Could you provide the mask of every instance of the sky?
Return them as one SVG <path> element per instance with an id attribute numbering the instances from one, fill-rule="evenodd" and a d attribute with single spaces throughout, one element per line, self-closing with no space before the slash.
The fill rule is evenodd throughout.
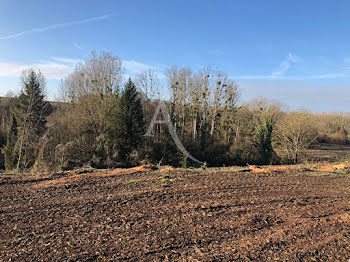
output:
<path id="1" fill-rule="evenodd" d="M 0 0 L 0 96 L 4 95 L 10 90 L 18 94 L 20 87 L 19 76 L 24 68 L 40 69 L 47 79 L 47 91 L 49 100 L 54 100 L 58 94 L 57 90 L 60 80 L 74 70 L 75 64 L 88 58 L 91 51 L 110 51 L 122 59 L 127 74 L 132 76 L 148 68 L 154 69 L 162 77 L 170 65 L 189 67 L 195 71 L 210 66 L 214 69 L 225 71 L 240 87 L 240 102 L 245 103 L 255 98 L 262 97 L 279 101 L 291 110 L 305 109 L 314 112 L 350 112 L 350 1 L 325 1 L 321 0 L 295 1 L 222 0 L 218 1 L 199 0 L 97 1 L 85 1 Z"/>

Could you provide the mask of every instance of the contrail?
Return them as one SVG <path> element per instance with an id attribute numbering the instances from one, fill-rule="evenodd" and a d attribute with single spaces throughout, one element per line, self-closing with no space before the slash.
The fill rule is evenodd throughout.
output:
<path id="1" fill-rule="evenodd" d="M 15 38 L 34 33 L 39 33 L 66 27 L 93 22 L 107 19 L 113 15 L 111 14 L 106 14 L 106 15 L 88 18 L 87 19 L 79 20 L 63 23 L 55 24 L 43 27 L 37 28 L 35 28 L 17 33 L 5 36 L 0 37 L 0 40 L 3 40 Z"/>

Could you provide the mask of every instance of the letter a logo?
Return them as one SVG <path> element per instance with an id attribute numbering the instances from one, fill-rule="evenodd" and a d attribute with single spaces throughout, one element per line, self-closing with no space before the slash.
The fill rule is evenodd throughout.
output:
<path id="1" fill-rule="evenodd" d="M 150 125 L 147 131 L 144 135 L 145 136 L 153 136 L 152 132 L 154 125 L 158 123 L 167 124 L 170 133 L 174 141 L 178 148 L 184 155 L 192 160 L 197 163 L 202 164 L 203 164 L 203 162 L 198 160 L 191 155 L 185 148 L 178 137 L 175 131 L 175 129 L 172 123 L 168 112 L 166 106 L 163 101 L 159 101 L 158 105 L 155 112 Z M 161 109 L 164 120 L 157 120 L 157 117 Z"/>

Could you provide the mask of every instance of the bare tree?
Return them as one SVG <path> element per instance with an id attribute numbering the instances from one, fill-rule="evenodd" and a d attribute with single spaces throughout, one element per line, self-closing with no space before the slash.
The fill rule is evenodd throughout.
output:
<path id="1" fill-rule="evenodd" d="M 293 163 L 298 163 L 304 150 L 307 149 L 310 144 L 316 140 L 317 136 L 317 131 L 315 127 L 314 119 L 309 113 L 305 112 L 293 112 L 288 114 L 279 121 L 277 125 L 274 140 L 275 147 L 280 150 L 282 156 Z"/>
<path id="2" fill-rule="evenodd" d="M 61 96 L 63 96 L 65 100 L 69 99 L 69 101 L 76 105 L 76 110 L 81 111 L 78 114 L 85 125 L 93 125 L 96 136 L 98 136 L 104 133 L 106 129 L 106 120 L 110 112 L 112 103 L 111 100 L 114 95 L 119 93 L 119 89 L 123 76 L 122 62 L 118 57 L 110 53 L 100 53 L 92 52 L 90 58 L 85 62 L 80 63 L 76 66 L 75 71 L 64 80 L 61 87 Z"/>
<path id="3" fill-rule="evenodd" d="M 145 96 L 146 100 L 151 99 L 149 100 L 159 99 L 160 97 L 160 83 L 156 73 L 153 69 L 149 69 L 147 70 L 142 72 L 136 75 L 136 82 L 137 86 L 141 89 Z"/>

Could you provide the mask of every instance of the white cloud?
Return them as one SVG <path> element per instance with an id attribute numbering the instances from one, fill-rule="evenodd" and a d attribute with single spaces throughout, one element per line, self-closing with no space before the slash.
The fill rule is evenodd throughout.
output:
<path id="1" fill-rule="evenodd" d="M 146 70 L 151 69 L 156 70 L 154 69 L 158 69 L 156 67 L 146 64 L 138 62 L 134 60 L 123 60 L 123 65 L 126 69 L 127 70 L 134 73 L 139 73 Z"/>
<path id="2" fill-rule="evenodd" d="M 73 46 L 84 53 L 86 55 L 90 53 L 80 45 L 77 43 L 73 43 Z"/>
<path id="3" fill-rule="evenodd" d="M 41 61 L 38 63 L 27 63 L 29 64 L 20 63 L 0 62 L 0 77 L 19 77 L 24 70 L 30 68 L 41 71 L 47 79 L 62 79 L 68 75 L 69 73 L 73 72 L 76 64 L 83 61 L 79 59 L 60 57 L 53 56 L 49 60 Z M 150 69 L 154 70 L 157 74 L 160 79 L 165 78 L 164 74 L 162 72 L 162 67 L 150 65 L 132 60 L 123 60 L 122 63 L 126 70 L 127 76 L 133 76 L 143 71 Z"/>
<path id="4" fill-rule="evenodd" d="M 232 79 L 243 80 L 301 80 L 324 79 L 333 79 L 350 78 L 350 67 L 339 67 L 339 72 L 331 71 L 328 73 L 308 75 L 286 75 L 286 72 L 296 63 L 300 61 L 299 57 L 291 53 L 289 53 L 286 58 L 286 59 L 281 62 L 278 70 L 275 71 L 269 75 L 245 75 L 231 76 Z M 346 59 L 343 61 L 347 61 Z M 350 57 L 349 62 L 350 64 Z"/>
<path id="5" fill-rule="evenodd" d="M 74 64 L 74 65 L 82 61 L 83 60 L 77 59 L 68 58 L 58 57 L 52 57 L 50 58 L 56 61 L 68 64 Z"/>
<path id="6" fill-rule="evenodd" d="M 285 74 L 293 64 L 300 60 L 297 56 L 291 53 L 288 53 L 287 57 L 280 63 L 279 68 L 275 71 L 268 75 L 247 75 L 233 76 L 230 78 L 235 79 L 268 79 L 299 79 L 304 77 L 294 76 L 286 76 Z"/>
<path id="7" fill-rule="evenodd" d="M 143 63 L 135 61 L 136 60 L 123 60 L 122 62 L 127 72 L 126 76 L 129 77 L 129 76 L 133 76 L 137 74 L 150 69 L 156 72 L 157 75 L 159 79 L 164 79 L 166 78 L 163 72 L 162 72 L 165 67 L 166 66 L 157 66 Z"/>
<path id="8" fill-rule="evenodd" d="M 16 63 L 0 62 L 0 77 L 19 77 L 25 69 L 31 68 L 35 70 L 40 70 L 44 75 L 48 79 L 61 79 L 65 77 L 74 70 L 75 64 L 81 60 L 76 59 L 53 57 L 48 61 L 43 61 L 39 63 L 35 63 L 23 64 Z"/>
<path id="9" fill-rule="evenodd" d="M 20 37 L 24 35 L 27 35 L 35 33 L 40 33 L 53 30 L 60 28 L 68 27 L 81 24 L 89 23 L 102 20 L 105 20 L 112 16 L 110 15 L 112 14 L 105 14 L 107 15 L 93 17 L 85 19 L 72 21 L 64 23 L 60 23 L 42 27 L 34 28 L 20 32 L 0 37 L 0 40 L 3 40 L 16 38 Z"/>
<path id="10" fill-rule="evenodd" d="M 281 62 L 278 70 L 275 71 L 270 75 L 275 76 L 280 76 L 285 74 L 291 66 L 293 64 L 297 62 L 298 61 L 298 57 L 295 55 L 291 53 L 289 53 L 286 58 L 286 59 Z"/>

